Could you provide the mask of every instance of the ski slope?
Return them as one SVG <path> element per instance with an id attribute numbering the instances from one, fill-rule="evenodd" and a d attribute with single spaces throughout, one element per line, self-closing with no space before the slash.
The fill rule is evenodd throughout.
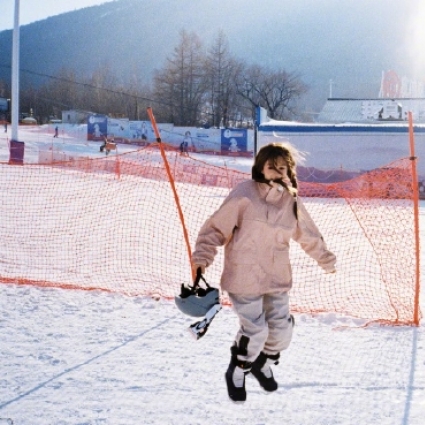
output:
<path id="1" fill-rule="evenodd" d="M 0 424 L 29 425 L 89 425 L 95 424 L 154 425 L 283 425 L 423 425 L 425 416 L 425 341 L 424 320 L 418 328 L 408 327 L 362 326 L 365 322 L 333 314 L 311 315 L 297 314 L 293 342 L 274 369 L 279 388 L 274 394 L 265 394 L 253 378 L 247 377 L 248 400 L 244 405 L 234 404 L 227 397 L 224 376 L 230 357 L 229 349 L 237 329 L 237 320 L 231 309 L 225 308 L 217 315 L 205 337 L 195 342 L 185 329 L 194 321 L 179 312 L 171 301 L 140 297 L 129 297 L 97 291 L 47 289 L 9 284 L 0 284 Z M 26 142 L 26 159 L 36 159 L 39 149 L 62 144 L 67 151 L 89 156 L 100 155 L 96 146 L 77 136 L 68 136 L 52 141 L 52 133 L 22 129 L 19 136 Z M 0 161 L 8 161 L 7 135 L 0 133 Z M 420 206 L 421 236 L 425 235 L 425 202 Z M 233 159 L 235 167 L 249 171 L 249 160 Z M 6 253 L 0 251 L 0 262 Z M 422 291 L 422 312 L 425 305 Z M 176 291 L 181 282 L 176 282 Z"/>

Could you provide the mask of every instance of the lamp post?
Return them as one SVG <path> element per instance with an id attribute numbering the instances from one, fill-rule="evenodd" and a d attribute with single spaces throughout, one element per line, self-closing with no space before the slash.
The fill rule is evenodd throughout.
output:
<path id="1" fill-rule="evenodd" d="M 20 53 L 19 42 L 19 0 L 15 0 L 15 10 L 13 34 L 12 57 L 12 92 L 11 101 L 12 105 L 11 118 L 11 130 L 10 153 L 9 164 L 16 164 L 23 165 L 24 151 L 24 142 L 18 141 L 19 111 L 19 57 Z"/>
<path id="2" fill-rule="evenodd" d="M 12 100 L 11 123 L 11 139 L 17 141 L 18 139 L 19 109 L 19 56 L 20 42 L 19 37 L 20 39 L 19 18 L 19 7 L 20 3 L 19 0 L 15 0 L 15 6 L 14 25 L 13 34 L 12 57 Z"/>

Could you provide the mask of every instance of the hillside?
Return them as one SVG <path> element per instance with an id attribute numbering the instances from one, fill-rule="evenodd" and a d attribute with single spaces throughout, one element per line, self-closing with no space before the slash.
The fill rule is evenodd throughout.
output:
<path id="1" fill-rule="evenodd" d="M 419 0 L 413 0 L 404 3 L 392 0 L 379 0 L 372 2 L 368 0 L 351 1 L 342 9 L 341 2 L 334 0 L 305 0 L 299 1 L 285 0 L 241 0 L 118 0 L 59 15 L 21 27 L 21 70 L 21 84 L 31 83 L 38 84 L 46 80 L 33 73 L 53 75 L 65 67 L 86 74 L 101 65 L 109 66 L 123 81 L 135 74 L 148 83 L 155 69 L 161 68 L 177 42 L 179 32 L 182 28 L 198 33 L 207 45 L 216 36 L 220 28 L 227 34 L 232 54 L 248 61 L 297 72 L 310 89 L 305 101 L 308 108 L 320 109 L 329 95 L 329 80 L 333 80 L 333 96 L 338 97 L 376 97 L 379 91 L 381 71 L 391 69 L 412 79 L 425 74 L 411 59 L 415 55 L 408 40 L 407 28 L 411 28 L 412 16 L 420 5 Z M 0 79 L 10 80 L 12 30 L 0 32 Z"/>

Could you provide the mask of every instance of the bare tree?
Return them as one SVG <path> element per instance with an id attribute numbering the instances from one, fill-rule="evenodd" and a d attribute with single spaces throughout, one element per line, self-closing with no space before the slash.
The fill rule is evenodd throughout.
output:
<path id="1" fill-rule="evenodd" d="M 77 83 L 78 79 L 76 72 L 71 69 L 62 68 L 56 77 L 52 79 L 50 83 L 42 90 L 43 94 L 43 99 L 45 104 L 50 100 L 51 109 L 47 116 L 51 115 L 55 117 L 61 117 L 61 111 L 65 109 L 73 109 L 79 104 L 82 90 Z"/>
<path id="2" fill-rule="evenodd" d="M 148 106 L 153 106 L 151 101 L 152 97 L 152 90 L 149 84 L 146 83 L 142 80 L 140 72 L 134 69 L 125 88 L 126 92 L 132 94 L 127 100 L 127 104 L 128 116 L 132 119 L 137 120 L 147 120 L 148 116 L 146 111 Z"/>
<path id="3" fill-rule="evenodd" d="M 258 65 L 253 65 L 246 68 L 245 71 L 237 76 L 235 82 L 237 92 L 241 98 L 249 102 L 253 109 L 257 106 L 261 106 L 267 109 L 269 117 L 275 119 L 283 119 L 288 118 L 295 112 L 292 108 L 298 98 L 307 91 L 307 88 L 297 75 L 286 72 L 285 70 L 273 71 Z"/>
<path id="4" fill-rule="evenodd" d="M 31 108 L 36 116 L 44 122 L 53 116 L 60 118 L 62 109 L 75 109 L 124 117 L 135 120 L 146 119 L 146 106 L 155 106 L 155 115 L 159 121 L 170 122 L 182 126 L 192 126 L 202 124 L 225 127 L 243 125 L 238 122 L 255 116 L 255 106 L 260 105 L 266 108 L 270 117 L 277 119 L 290 119 L 295 113 L 296 100 L 306 91 L 306 87 L 298 77 L 283 70 L 274 71 L 255 64 L 248 66 L 231 55 L 229 48 L 227 38 L 223 31 L 219 31 L 210 48 L 206 52 L 198 35 L 181 30 L 178 44 L 167 59 L 164 67 L 156 72 L 152 88 L 141 82 L 141 74 L 134 71 L 128 81 L 119 81 L 108 64 L 102 64 L 88 76 L 77 76 L 76 72 L 70 69 L 63 69 L 55 76 L 42 76 L 49 78 L 47 83 L 36 88 L 30 86 L 21 90 L 21 111 L 28 112 Z M 6 92 L 7 88 L 0 86 L 2 93 Z"/>
<path id="5" fill-rule="evenodd" d="M 213 126 L 217 127 L 221 126 L 228 127 L 231 120 L 237 114 L 236 107 L 236 92 L 234 82 L 239 69 L 240 63 L 230 55 L 227 38 L 221 29 L 208 52 L 205 64 L 205 74 L 207 78 L 207 102 L 205 110 L 210 116 L 206 117 Z"/>
<path id="6" fill-rule="evenodd" d="M 166 66 L 161 70 L 156 72 L 154 79 L 154 95 L 156 100 L 162 104 L 159 116 L 177 125 L 194 125 L 198 124 L 202 104 L 205 92 L 205 78 L 203 64 L 205 60 L 200 39 L 195 33 L 189 33 L 183 30 L 180 34 L 180 43 L 174 48 L 174 52 L 167 60 Z"/>
<path id="7" fill-rule="evenodd" d="M 40 114 L 37 107 L 38 105 L 38 93 L 37 89 L 32 86 L 28 86 L 24 92 L 20 91 L 20 102 L 19 102 L 21 117 L 24 113 L 26 115 L 30 114 L 40 122 L 41 118 Z"/>
<path id="8" fill-rule="evenodd" d="M 85 100 L 90 106 L 89 110 L 90 110 L 105 114 L 111 113 L 112 114 L 117 114 L 115 106 L 116 103 L 120 103 L 116 96 L 115 91 L 120 92 L 116 76 L 111 71 L 110 67 L 106 64 L 98 67 L 92 74 L 87 83 L 85 93 L 87 95 Z"/>

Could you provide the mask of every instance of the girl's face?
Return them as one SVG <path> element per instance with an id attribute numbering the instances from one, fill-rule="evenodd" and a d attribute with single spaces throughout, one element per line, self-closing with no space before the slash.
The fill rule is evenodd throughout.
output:
<path id="1" fill-rule="evenodd" d="M 286 161 L 282 157 L 278 157 L 275 164 L 273 164 L 273 161 L 267 161 L 264 166 L 262 172 L 266 180 L 272 180 L 281 179 L 285 181 L 289 180 L 288 179 L 287 172 L 288 167 Z"/>

